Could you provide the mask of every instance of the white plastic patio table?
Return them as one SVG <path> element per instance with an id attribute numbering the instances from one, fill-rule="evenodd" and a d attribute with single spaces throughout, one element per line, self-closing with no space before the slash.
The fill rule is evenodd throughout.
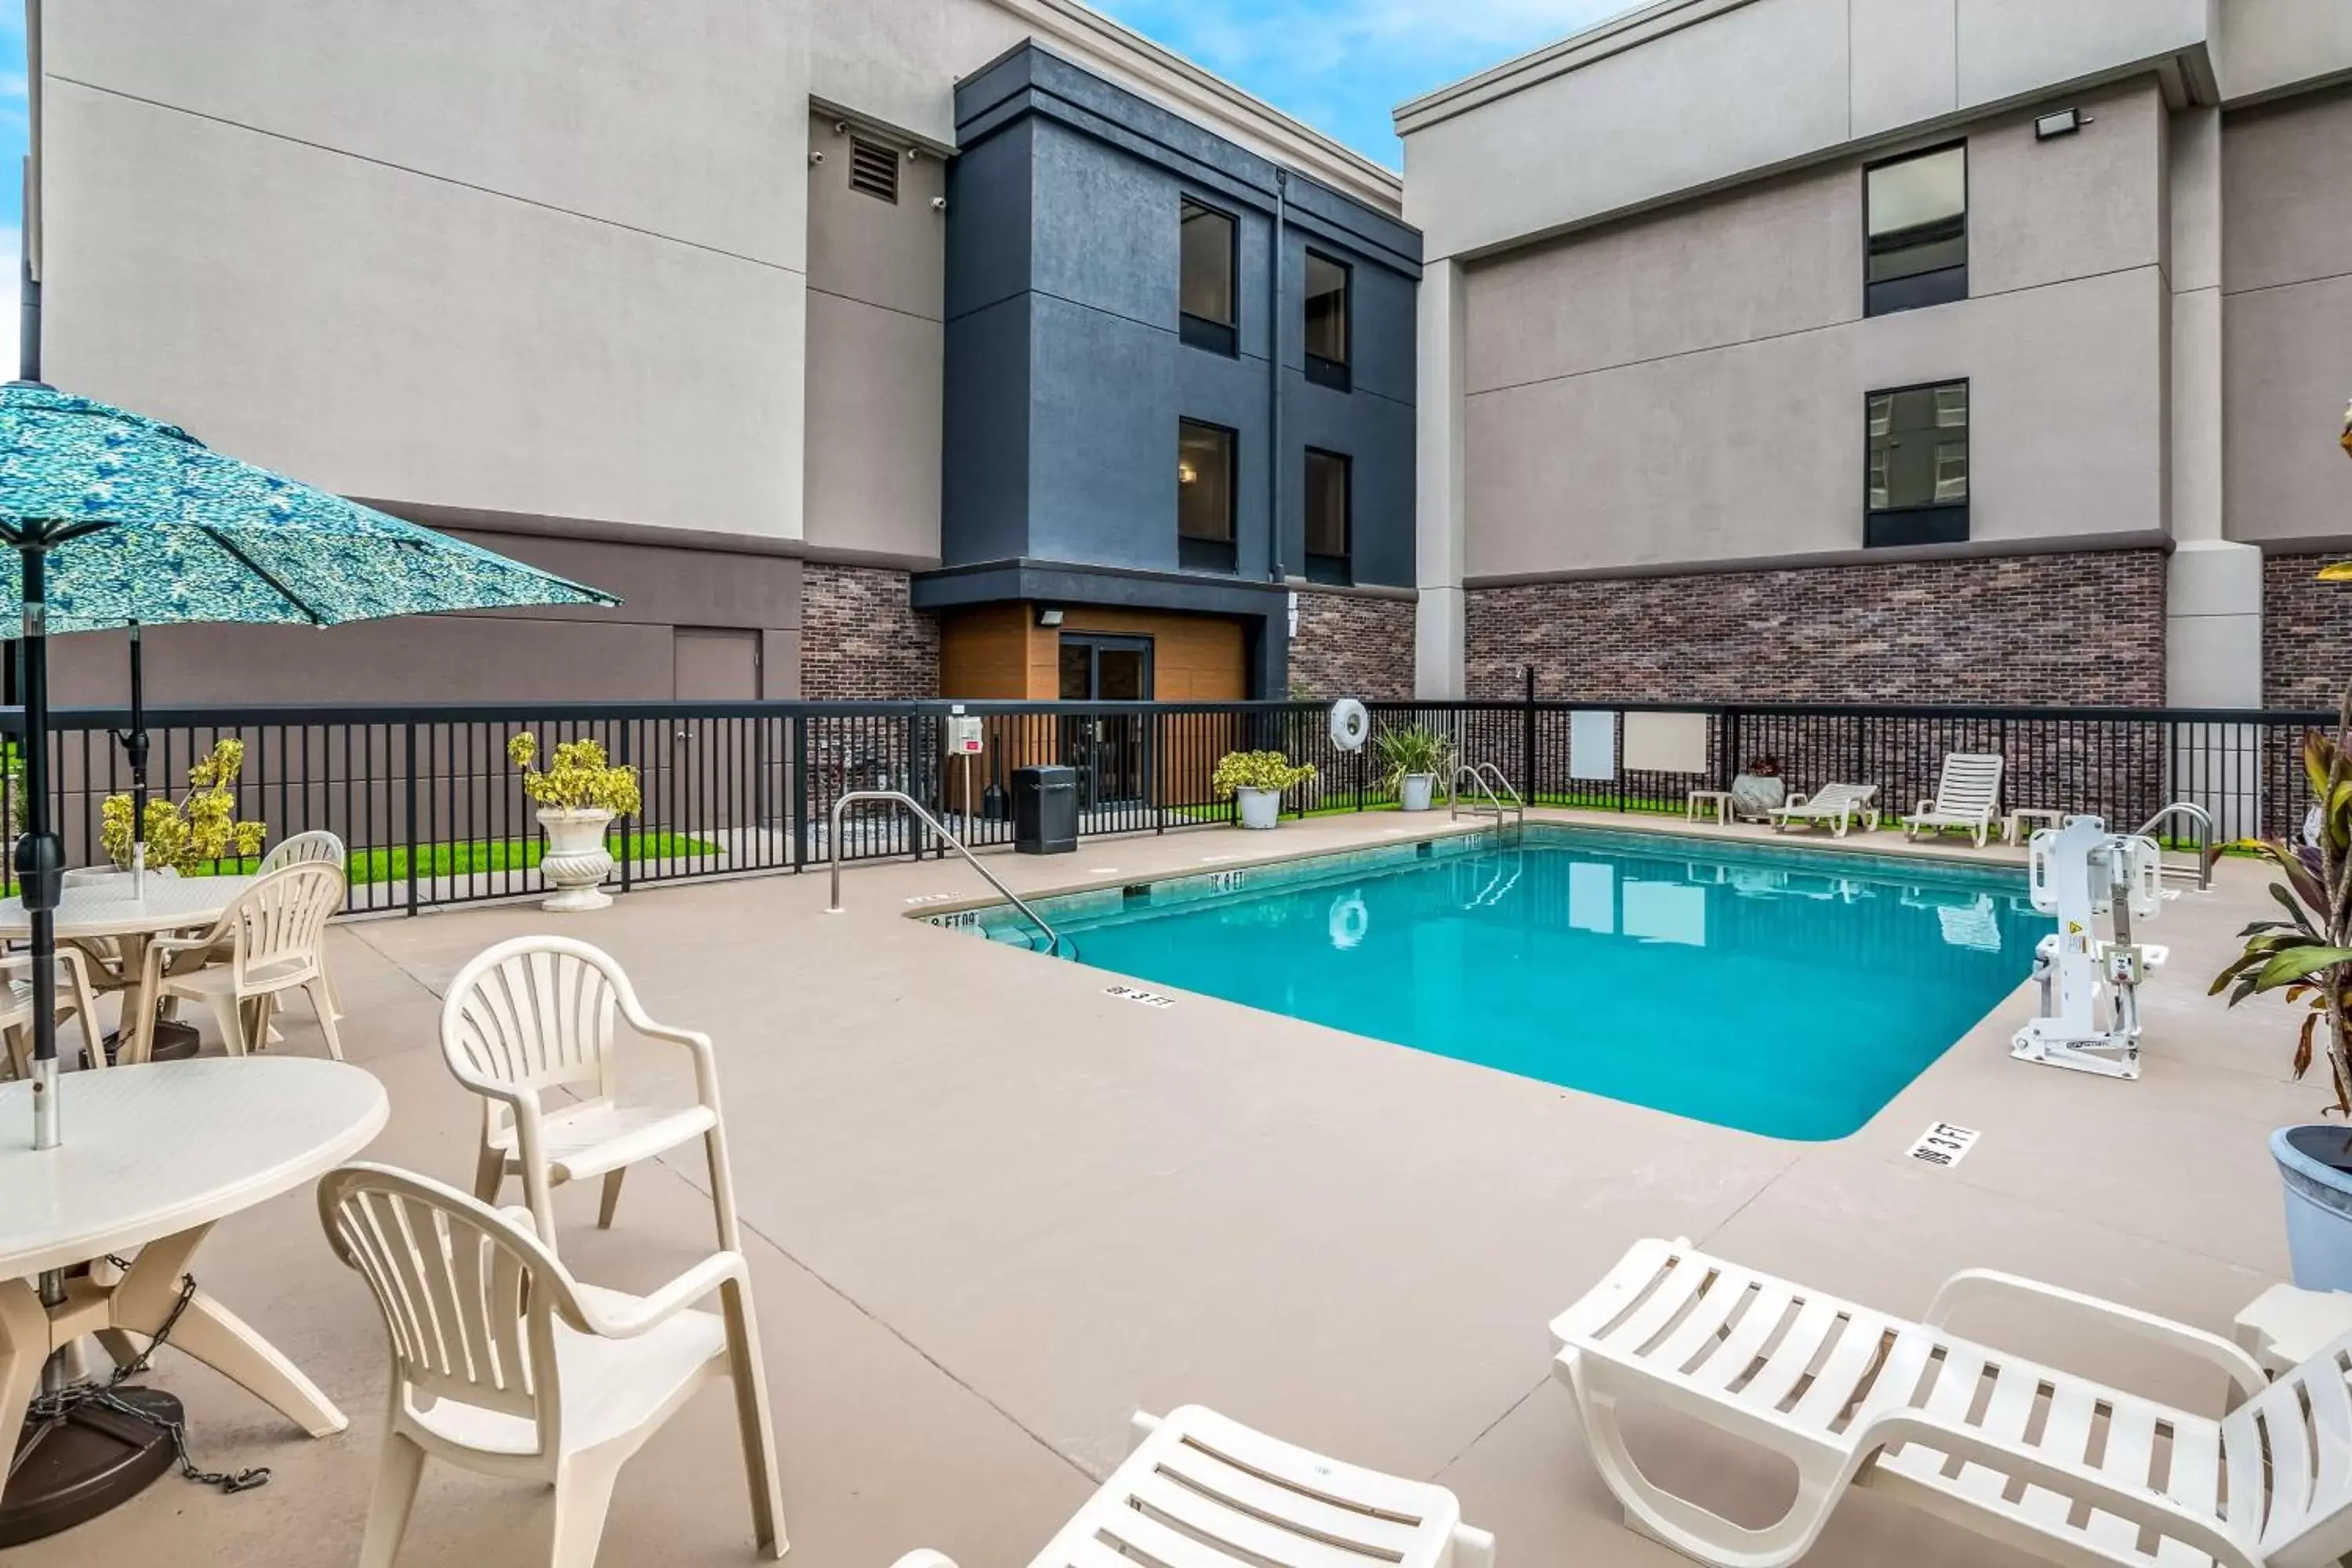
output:
<path id="1" fill-rule="evenodd" d="M 18 1431 L 47 1355 L 80 1335 L 94 1334 L 120 1363 L 160 1329 L 181 1294 L 190 1258 L 216 1222 L 316 1178 L 365 1147 L 387 1120 L 387 1098 L 374 1077 L 360 1068 L 309 1058 L 215 1058 L 65 1074 L 58 1081 L 63 1144 L 43 1152 L 31 1148 L 30 1083 L 0 1084 L 0 1436 Z M 194 1289 L 170 1336 L 170 1344 L 236 1382 L 316 1437 L 343 1429 L 348 1418 L 289 1360 L 203 1289 Z M 88 1275 L 68 1279 L 63 1304 L 44 1307 L 34 1282 L 39 1274 L 138 1248 L 138 1256 L 114 1285 Z"/>
<path id="2" fill-rule="evenodd" d="M 123 942 L 123 968 L 133 977 L 124 1000 L 124 1026 L 152 1019 L 153 999 L 143 993 L 144 944 L 153 937 L 176 931 L 208 929 L 257 879 L 252 876 L 178 877 L 149 874 L 140 896 L 131 896 L 129 876 L 63 888 L 55 916 L 58 940 L 114 939 Z M 20 940 L 30 936 L 30 918 L 20 898 L 0 899 L 0 939 Z M 137 1060 L 144 1053 L 142 1046 L 128 1059 Z M 132 1047 L 132 1040 L 126 1033 L 124 1047 Z"/>

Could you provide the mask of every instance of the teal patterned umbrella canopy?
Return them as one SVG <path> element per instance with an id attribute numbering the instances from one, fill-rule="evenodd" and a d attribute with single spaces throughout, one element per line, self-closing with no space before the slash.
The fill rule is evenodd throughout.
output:
<path id="1" fill-rule="evenodd" d="M 49 549 L 44 597 L 51 633 L 196 622 L 325 625 L 410 614 L 535 605 L 616 605 L 618 597 L 553 575 L 214 451 L 177 427 L 32 382 L 0 385 L 0 534 L 72 535 Z M 13 552 L 0 553 L 0 625 L 21 618 L 21 561 Z"/>

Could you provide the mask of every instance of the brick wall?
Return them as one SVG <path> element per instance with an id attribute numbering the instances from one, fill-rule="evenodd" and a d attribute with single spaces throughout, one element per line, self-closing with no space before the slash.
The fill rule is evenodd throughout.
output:
<path id="1" fill-rule="evenodd" d="M 1302 590 L 1298 593 L 1298 627 L 1289 647 L 1289 687 L 1291 694 L 1303 700 L 1332 700 L 1347 695 L 1368 700 L 1404 700 L 1412 698 L 1414 683 L 1415 605 L 1410 601 Z"/>
<path id="2" fill-rule="evenodd" d="M 2339 552 L 2322 554 L 2265 555 L 2263 563 L 2263 686 L 2265 705 L 2273 709 L 2336 711 L 2342 702 L 2347 680 L 2352 680 L 2352 584 L 2318 583 L 2315 578 L 2322 566 L 2352 557 L 2352 553 Z"/>
<path id="3" fill-rule="evenodd" d="M 1523 691 L 1522 666 L 1536 666 L 1541 695 L 1630 700 L 1886 702 L 2161 705 L 2164 688 L 2165 555 L 2157 550 L 1884 563 L 1648 578 L 1583 580 L 1470 590 L 1465 596 L 1468 689 L 1473 698 L 1512 698 Z"/>
<path id="4" fill-rule="evenodd" d="M 908 574 L 900 571 L 808 562 L 803 576 L 801 693 L 807 700 L 898 700 L 938 697 L 940 662 L 937 619 L 910 606 Z"/>

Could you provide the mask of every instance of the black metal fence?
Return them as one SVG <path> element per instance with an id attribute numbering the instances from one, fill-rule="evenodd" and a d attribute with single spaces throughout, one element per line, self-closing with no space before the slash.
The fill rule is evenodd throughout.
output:
<path id="1" fill-rule="evenodd" d="M 351 847 L 352 909 L 394 911 L 538 892 L 541 835 L 506 744 L 520 731 L 536 733 L 543 757 L 563 740 L 592 739 L 642 776 L 643 808 L 612 830 L 620 888 L 719 875 L 802 869 L 832 855 L 830 807 L 853 789 L 903 789 L 976 845 L 1010 842 L 1012 773 L 1032 763 L 1070 765 L 1078 776 L 1082 836 L 1163 831 L 1234 818 L 1210 785 L 1217 759 L 1231 750 L 1276 749 L 1318 770 L 1288 801 L 1305 812 L 1362 811 L 1391 804 L 1373 752 L 1339 749 L 1322 704 L 935 703 L 675 703 L 152 710 L 152 784 L 184 797 L 187 768 L 224 738 L 245 742 L 238 814 L 266 822 L 271 841 L 312 828 L 332 829 Z M 1492 763 L 1530 803 L 1624 812 L 1681 812 L 1692 789 L 1722 788 L 1748 763 L 1773 756 L 1792 791 L 1836 781 L 1875 784 L 1890 815 L 1931 795 L 1947 752 L 1995 751 L 2007 759 L 2006 804 L 2095 813 L 2134 828 L 2174 799 L 2205 805 L 2227 837 L 2292 832 L 2310 803 L 2299 756 L 2302 732 L 2334 721 L 2324 713 L 1909 707 L 1608 705 L 1552 700 L 1372 704 L 1374 729 L 1415 722 L 1449 733 L 1464 759 Z M 102 801 L 130 789 L 120 710 L 53 712 L 53 807 L 71 865 L 100 863 Z M 839 849 L 846 860 L 906 854 L 918 849 L 918 828 L 886 805 L 859 805 L 845 814 Z M 979 718 L 982 750 L 969 758 L 948 753 L 952 713 Z M 0 734 L 22 737 L 22 711 L 0 709 Z"/>

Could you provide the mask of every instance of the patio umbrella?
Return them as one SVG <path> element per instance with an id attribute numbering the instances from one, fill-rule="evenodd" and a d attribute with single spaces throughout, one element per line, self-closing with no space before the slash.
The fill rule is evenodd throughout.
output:
<path id="1" fill-rule="evenodd" d="M 213 451 L 177 427 L 33 382 L 0 385 L 0 623 L 22 616 L 26 829 L 15 850 L 15 868 L 32 930 L 35 1147 L 57 1144 L 54 914 L 62 878 L 62 844 L 48 824 L 47 635 L 120 626 L 217 622 L 322 626 L 401 615 L 526 605 L 618 605 L 619 599 Z"/>

